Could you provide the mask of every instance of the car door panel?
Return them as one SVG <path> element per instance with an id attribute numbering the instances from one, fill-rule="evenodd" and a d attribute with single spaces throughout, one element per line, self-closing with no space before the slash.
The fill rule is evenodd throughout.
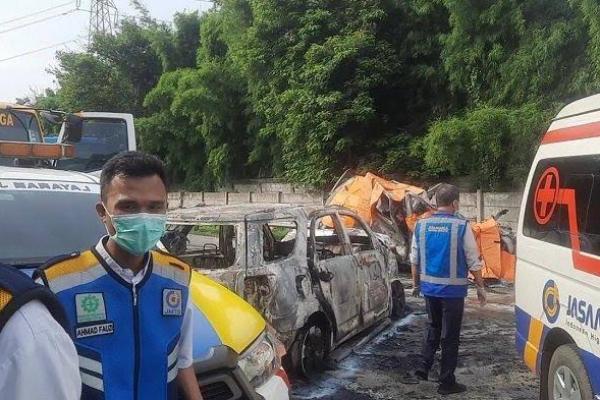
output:
<path id="1" fill-rule="evenodd" d="M 388 311 L 389 303 L 389 284 L 386 272 L 386 261 L 380 248 L 372 233 L 361 219 L 352 214 L 341 212 L 345 220 L 351 228 L 344 228 L 352 246 L 353 254 L 357 267 L 360 283 L 363 289 L 361 292 L 362 296 L 362 304 L 361 313 L 365 324 L 370 324 L 379 319 Z"/>
<path id="2" fill-rule="evenodd" d="M 311 221 L 311 229 L 310 233 L 313 252 L 312 256 L 316 267 L 317 277 L 322 293 L 333 310 L 337 324 L 338 336 L 343 337 L 351 333 L 361 324 L 360 313 L 361 289 L 358 282 L 358 275 L 357 264 L 344 237 L 343 231 L 340 227 L 339 218 L 333 213 L 313 217 Z M 323 217 L 329 217 L 333 223 L 334 236 L 337 240 L 328 239 L 325 235 L 317 233 L 316 222 Z M 337 246 L 342 246 L 338 250 Z"/>

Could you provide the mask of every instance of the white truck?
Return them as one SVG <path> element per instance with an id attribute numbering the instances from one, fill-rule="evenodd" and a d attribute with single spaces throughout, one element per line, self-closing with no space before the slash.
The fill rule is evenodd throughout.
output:
<path id="1" fill-rule="evenodd" d="M 99 171 L 107 160 L 121 151 L 137 150 L 133 115 L 121 113 L 87 112 L 81 112 L 73 114 L 42 110 L 30 107 L 4 103 L 0 103 L 0 140 L 18 142 L 43 143 L 61 143 L 72 144 L 75 148 L 75 157 L 67 159 L 62 159 L 54 161 L 52 166 L 58 169 L 93 173 Z M 51 136 L 45 131 L 42 119 L 54 124 L 60 124 L 60 131 L 58 136 Z M 14 166 L 16 160 L 4 157 L 0 159 L 0 165 Z"/>

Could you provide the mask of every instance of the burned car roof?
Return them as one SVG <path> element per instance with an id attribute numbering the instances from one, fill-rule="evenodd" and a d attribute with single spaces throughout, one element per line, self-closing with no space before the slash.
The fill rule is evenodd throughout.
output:
<path id="1" fill-rule="evenodd" d="M 291 216 L 303 215 L 305 216 L 315 211 L 329 209 L 333 207 L 313 206 L 307 206 L 288 204 L 240 204 L 242 205 L 209 206 L 170 210 L 168 213 L 168 220 L 170 224 L 192 224 L 206 222 L 232 222 L 255 221 L 271 220 L 283 218 L 288 218 Z"/>

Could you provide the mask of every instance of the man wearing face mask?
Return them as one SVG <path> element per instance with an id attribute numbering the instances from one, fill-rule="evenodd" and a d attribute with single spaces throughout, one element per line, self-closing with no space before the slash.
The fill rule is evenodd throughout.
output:
<path id="1" fill-rule="evenodd" d="M 53 260 L 37 272 L 43 281 L 57 296 L 65 308 L 79 357 L 82 385 L 82 399 L 176 399 L 178 390 L 189 400 L 202 399 L 192 365 L 192 314 L 188 290 L 191 268 L 183 262 L 167 254 L 152 250 L 164 234 L 166 222 L 167 194 L 166 176 L 162 162 L 153 156 L 138 152 L 127 152 L 113 157 L 105 166 L 100 177 L 101 201 L 95 209 L 109 233 L 90 250 Z"/>
<path id="2" fill-rule="evenodd" d="M 415 227 L 410 258 L 412 266 L 413 286 L 413 295 L 418 297 L 422 293 L 425 297 L 428 316 L 428 328 L 425 334 L 422 352 L 422 362 L 415 374 L 421 381 L 427 379 L 440 343 L 442 352 L 438 393 L 444 395 L 464 392 L 467 387 L 456 382 L 454 374 L 457 364 L 460 333 L 464 308 L 464 300 L 467 295 L 469 270 L 473 275 L 477 286 L 477 294 L 482 307 L 486 302 L 486 295 L 480 270 L 482 266 L 478 249 L 473 233 L 467 221 L 457 216 L 459 197 L 459 191 L 457 187 L 447 184 L 441 184 L 436 192 L 437 210 L 431 217 L 420 220 Z"/>

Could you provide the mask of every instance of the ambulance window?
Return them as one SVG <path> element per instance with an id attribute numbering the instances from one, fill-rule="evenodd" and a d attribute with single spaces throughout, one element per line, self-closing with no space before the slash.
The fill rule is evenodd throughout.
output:
<path id="1" fill-rule="evenodd" d="M 526 236 L 556 244 L 561 244 L 561 239 L 558 234 L 560 230 L 559 217 L 559 213 L 554 212 L 550 218 L 543 224 L 539 223 L 536 218 L 536 214 L 550 213 L 549 209 L 550 205 L 541 203 L 536 204 L 536 198 L 537 184 L 540 180 L 545 172 L 549 168 L 556 167 L 557 160 L 541 160 L 537 167 L 532 181 L 527 203 L 524 222 L 523 233 Z"/>
<path id="2" fill-rule="evenodd" d="M 523 234 L 536 239 L 566 247 L 571 247 L 572 228 L 569 222 L 569 208 L 563 202 L 567 201 L 566 193 L 560 198 L 557 192 L 555 174 L 559 175 L 560 189 L 569 189 L 574 192 L 576 217 L 580 243 L 582 252 L 600 255 L 600 156 L 578 156 L 543 160 L 537 165 L 529 193 L 527 207 L 525 214 Z"/>
<path id="3" fill-rule="evenodd" d="M 594 176 L 594 180 L 590 198 L 586 215 L 585 224 L 582 229 L 582 237 L 580 241 L 582 251 L 596 255 L 600 255 L 600 174 Z"/>
<path id="4" fill-rule="evenodd" d="M 576 213 L 579 231 L 581 232 L 585 232 L 588 224 L 588 214 L 590 206 L 591 193 L 594 186 L 594 182 L 598 180 L 598 175 L 590 174 L 571 174 L 566 177 L 564 187 L 574 189 L 576 194 L 577 213 Z M 569 231 L 568 211 L 567 207 L 560 207 L 558 211 L 560 214 L 560 225 L 563 230 Z"/>

